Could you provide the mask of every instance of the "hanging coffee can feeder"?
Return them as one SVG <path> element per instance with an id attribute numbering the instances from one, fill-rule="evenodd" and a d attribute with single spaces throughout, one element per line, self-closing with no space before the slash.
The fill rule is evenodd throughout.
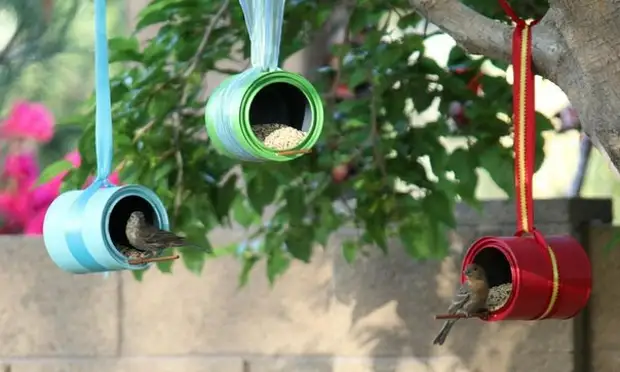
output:
<path id="1" fill-rule="evenodd" d="M 106 0 L 95 0 L 95 35 L 96 105 L 96 140 L 97 172 L 96 179 L 84 190 L 76 190 L 63 193 L 54 200 L 46 212 L 43 229 L 43 236 L 46 249 L 53 262 L 60 268 L 68 272 L 77 274 L 123 270 L 138 270 L 148 268 L 148 263 L 132 264 L 130 260 L 119 251 L 120 246 L 129 246 L 125 231 L 125 226 L 130 214 L 135 211 L 142 211 L 149 222 L 162 229 L 168 229 L 169 225 L 168 216 L 164 206 L 158 197 L 150 190 L 142 186 L 136 185 L 114 186 L 108 179 L 111 174 L 113 147 L 109 74 L 108 67 L 106 17 Z"/>
<path id="2" fill-rule="evenodd" d="M 324 115 L 321 97 L 312 84 L 301 75 L 279 69 L 278 62 L 285 0 L 240 0 L 251 43 L 251 67 L 242 73 L 229 77 L 217 87 L 208 100 L 205 111 L 205 120 L 208 136 L 217 151 L 229 157 L 244 161 L 264 162 L 269 161 L 289 161 L 309 152 L 318 140 L 323 127 Z"/>
<path id="3" fill-rule="evenodd" d="M 535 149 L 534 79 L 531 67 L 531 30 L 536 22 L 528 22 L 517 17 L 505 0 L 500 0 L 501 5 L 516 25 L 513 37 L 512 56 L 514 80 L 513 87 L 514 137 L 517 232 L 513 237 L 485 237 L 475 241 L 464 256 L 463 269 L 472 262 L 480 265 L 485 271 L 491 288 L 488 303 L 490 312 L 482 318 L 489 321 L 516 320 L 565 319 L 574 317 L 586 306 L 591 292 L 591 266 L 587 255 L 578 241 L 569 236 L 551 236 L 546 238 L 534 226 L 532 190 Z M 436 318 L 453 318 L 461 316 L 443 315 Z M 466 280 L 462 275 L 461 282 Z"/>

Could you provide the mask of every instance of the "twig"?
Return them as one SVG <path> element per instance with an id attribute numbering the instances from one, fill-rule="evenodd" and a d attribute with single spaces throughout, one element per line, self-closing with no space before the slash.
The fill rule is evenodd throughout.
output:
<path id="1" fill-rule="evenodd" d="M 588 137 L 584 134 L 582 134 L 582 138 L 580 140 L 579 156 L 579 160 L 576 173 L 574 178 L 571 184 L 568 194 L 569 197 L 577 197 L 579 196 L 584 183 L 592 148 L 592 143 Z"/>
<path id="2" fill-rule="evenodd" d="M 371 130 L 370 137 L 372 141 L 374 156 L 377 166 L 382 175 L 384 184 L 388 180 L 388 176 L 384 159 L 379 146 L 380 139 L 380 135 L 378 125 L 377 115 L 376 100 L 375 90 L 371 81 L 371 103 L 370 107 L 371 111 Z M 372 82 L 372 76 L 371 79 Z"/>
<path id="3" fill-rule="evenodd" d="M 181 121 L 179 111 L 173 112 L 174 128 L 174 138 L 173 140 L 176 150 L 175 156 L 177 165 L 177 175 L 175 185 L 176 194 L 174 200 L 174 207 L 173 211 L 175 219 L 178 216 L 183 199 L 184 189 L 183 181 L 184 175 L 184 163 L 180 143 L 179 143 L 181 127 Z M 224 14 L 230 3 L 230 0 L 224 0 L 217 12 L 212 18 L 205 30 L 204 34 L 196 51 L 192 58 L 189 66 L 183 75 L 183 79 L 188 79 L 195 70 L 207 45 L 209 39 L 218 22 Z M 181 98 L 179 106 L 182 108 L 186 106 L 189 95 L 189 91 L 186 83 L 183 90 L 183 94 Z"/>
<path id="4" fill-rule="evenodd" d="M 193 73 L 197 66 L 200 60 L 200 57 L 203 53 L 207 45 L 207 43 L 218 21 L 219 21 L 230 4 L 230 0 L 225 0 L 220 7 L 209 23 L 202 38 L 198 47 L 193 57 L 190 65 L 183 75 L 183 78 L 186 79 Z"/>
<path id="5" fill-rule="evenodd" d="M 378 120 L 376 92 L 374 85 L 373 70 L 371 70 L 369 78 L 371 98 L 370 106 L 371 114 L 371 127 L 370 138 L 372 141 L 374 155 L 374 159 L 377 166 L 382 175 L 384 185 L 388 180 L 388 176 L 385 163 L 385 160 L 379 146 L 380 138 L 380 134 Z M 385 34 L 389 25 L 389 18 L 388 20 L 381 30 L 382 34 Z"/>
<path id="6" fill-rule="evenodd" d="M 435 320 L 457 319 L 464 319 L 475 318 L 484 319 L 488 318 L 488 314 L 474 314 L 467 316 L 469 315 L 461 314 L 443 314 L 439 315 L 435 315 Z"/>
<path id="7" fill-rule="evenodd" d="M 144 135 L 154 126 L 155 122 L 155 120 L 151 120 L 145 125 L 141 127 L 134 132 L 133 142 L 134 144 Z M 144 107 L 148 109 L 148 104 Z"/>
<path id="8" fill-rule="evenodd" d="M 158 262 L 162 262 L 175 260 L 180 258 L 180 256 L 178 255 L 174 255 L 170 256 L 156 257 L 148 258 L 144 258 L 138 259 L 128 260 L 128 263 L 132 265 L 139 265 L 147 263 Z"/>

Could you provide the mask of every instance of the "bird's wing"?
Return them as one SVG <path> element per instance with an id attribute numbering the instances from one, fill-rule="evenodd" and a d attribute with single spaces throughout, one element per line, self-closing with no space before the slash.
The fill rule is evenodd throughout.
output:
<path id="1" fill-rule="evenodd" d="M 143 239 L 148 243 L 154 242 L 163 245 L 178 246 L 184 244 L 185 239 L 171 232 L 159 229 L 153 226 L 148 226 L 144 231 Z"/>
<path id="2" fill-rule="evenodd" d="M 448 313 L 453 314 L 464 307 L 466 303 L 470 300 L 471 296 L 471 292 L 469 287 L 467 283 L 463 283 L 456 292 L 452 300 L 452 303 L 448 309 Z"/>

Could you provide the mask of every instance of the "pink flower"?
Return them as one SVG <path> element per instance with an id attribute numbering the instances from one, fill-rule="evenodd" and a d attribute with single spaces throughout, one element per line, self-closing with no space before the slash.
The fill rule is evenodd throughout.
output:
<path id="1" fill-rule="evenodd" d="M 28 193 L 22 192 L 11 193 L 9 192 L 2 192 L 0 195 L 0 213 L 4 220 L 4 225 L 12 230 L 17 230 L 27 222 L 29 218 L 31 210 L 29 203 Z"/>
<path id="2" fill-rule="evenodd" d="M 32 209 L 37 210 L 48 207 L 58 195 L 59 195 L 62 181 L 62 177 L 56 177 L 49 182 L 45 184 L 40 185 L 33 190 L 32 189 L 31 197 Z"/>
<path id="3" fill-rule="evenodd" d="M 24 228 L 23 234 L 27 235 L 42 235 L 43 231 L 43 224 L 45 216 L 47 210 L 47 206 L 46 208 L 40 210 L 34 213 L 29 219 Z"/>
<path id="4" fill-rule="evenodd" d="M 81 163 L 81 157 L 78 150 L 74 150 L 66 155 L 65 158 L 67 160 L 71 162 L 75 167 L 79 167 Z"/>
<path id="5" fill-rule="evenodd" d="M 16 181 L 17 191 L 24 191 L 31 186 L 31 185 L 37 178 L 40 171 L 36 157 L 34 153 L 23 153 L 19 154 L 8 154 L 5 159 L 4 166 L 2 173 L 2 178 Z"/>
<path id="6" fill-rule="evenodd" d="M 55 122 L 52 114 L 43 104 L 24 101 L 17 101 L 13 106 L 7 117 L 0 127 L 0 137 L 13 138 L 32 139 L 38 142 L 47 142 L 51 140 L 53 136 Z"/>

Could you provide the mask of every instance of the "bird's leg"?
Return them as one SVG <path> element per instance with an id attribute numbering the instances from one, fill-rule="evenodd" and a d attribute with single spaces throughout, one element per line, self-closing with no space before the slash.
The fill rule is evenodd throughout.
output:
<path id="1" fill-rule="evenodd" d="M 484 320 L 488 319 L 490 315 L 490 311 L 487 307 L 480 309 L 476 312 L 473 315 L 477 316 L 482 319 Z"/>

